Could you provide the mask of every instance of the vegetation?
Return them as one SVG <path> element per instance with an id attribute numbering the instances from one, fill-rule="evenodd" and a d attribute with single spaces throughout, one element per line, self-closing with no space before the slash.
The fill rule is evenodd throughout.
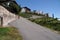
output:
<path id="1" fill-rule="evenodd" d="M 21 7 L 14 1 L 10 3 L 9 7 L 13 10 L 15 10 L 13 11 L 17 14 L 21 11 Z"/>
<path id="2" fill-rule="evenodd" d="M 16 1 L 10 1 L 12 2 L 6 1 L 8 2 L 1 2 L 0 5 L 1 5 L 11 12 L 16 13 L 14 14 L 18 14 L 21 10 L 20 4 L 19 6 Z M 8 4 L 9 2 L 9 6 Z"/>
<path id="3" fill-rule="evenodd" d="M 1 27 L 0 30 L 0 40 L 22 40 L 22 36 L 20 35 L 19 34 L 16 28 L 12 27 Z"/>
<path id="4" fill-rule="evenodd" d="M 33 16 L 34 15 L 39 16 L 43 16 L 45 15 L 35 13 L 29 12 L 31 13 L 19 13 L 19 15 L 25 18 L 29 18 Z"/>
<path id="5" fill-rule="evenodd" d="M 60 31 L 60 21 L 57 20 L 57 18 L 49 18 L 45 17 L 47 18 L 43 18 L 31 19 L 28 20 L 32 20 L 30 21 L 34 22 L 38 24 L 49 28 L 57 31 Z"/>
<path id="6" fill-rule="evenodd" d="M 20 13 L 19 15 L 25 18 L 29 18 L 32 17 L 32 14 L 28 13 Z"/>

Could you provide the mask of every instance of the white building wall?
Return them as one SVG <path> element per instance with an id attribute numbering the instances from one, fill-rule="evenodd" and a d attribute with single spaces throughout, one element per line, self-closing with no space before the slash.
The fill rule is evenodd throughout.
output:
<path id="1" fill-rule="evenodd" d="M 21 11 L 21 12 L 25 12 L 26 11 L 23 7 Z"/>

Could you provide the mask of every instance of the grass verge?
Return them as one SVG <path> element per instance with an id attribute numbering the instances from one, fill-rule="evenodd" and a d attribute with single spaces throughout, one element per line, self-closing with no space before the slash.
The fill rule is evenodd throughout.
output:
<path id="1" fill-rule="evenodd" d="M 16 28 L 12 27 L 1 27 L 0 30 L 0 40 L 22 40 L 22 37 L 19 33 Z"/>
<path id="2" fill-rule="evenodd" d="M 45 18 L 38 18 L 36 19 L 28 19 L 31 21 L 43 26 L 51 29 L 56 31 L 60 32 L 60 21 L 57 20 L 52 18 L 47 18 L 49 19 Z"/>

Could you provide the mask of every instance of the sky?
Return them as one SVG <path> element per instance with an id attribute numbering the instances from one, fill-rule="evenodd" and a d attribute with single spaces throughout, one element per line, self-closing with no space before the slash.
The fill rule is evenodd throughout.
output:
<path id="1" fill-rule="evenodd" d="M 55 18 L 57 18 L 55 17 L 60 18 L 60 0 L 16 0 L 16 1 L 21 7 L 25 7 L 25 6 L 31 9 L 32 10 L 43 11 L 45 13 L 49 13 L 49 14 L 51 17 L 53 13 Z"/>

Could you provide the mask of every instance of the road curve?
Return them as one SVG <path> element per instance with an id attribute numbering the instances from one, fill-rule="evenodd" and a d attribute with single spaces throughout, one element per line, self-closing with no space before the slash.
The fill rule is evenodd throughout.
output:
<path id="1" fill-rule="evenodd" d="M 13 26 L 17 28 L 18 28 L 19 32 L 21 32 L 22 36 L 23 36 L 23 40 L 60 40 L 60 35 L 55 33 L 52 31 L 39 25 L 29 21 L 29 20 L 26 19 L 22 17 L 19 18 L 21 19 L 18 19 L 8 24 Z"/>

